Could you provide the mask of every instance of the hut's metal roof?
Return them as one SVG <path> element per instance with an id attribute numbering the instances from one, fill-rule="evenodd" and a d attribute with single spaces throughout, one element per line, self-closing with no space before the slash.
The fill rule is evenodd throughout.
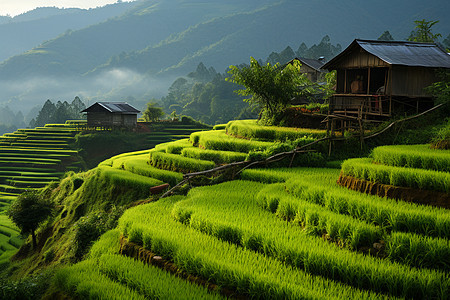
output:
<path id="1" fill-rule="evenodd" d="M 111 113 L 123 113 L 128 114 L 133 113 L 137 113 L 141 112 L 129 104 L 125 102 L 97 102 L 92 105 L 81 112 L 89 112 L 101 110 L 105 110 Z"/>
<path id="2" fill-rule="evenodd" d="M 330 69 L 330 67 L 336 65 L 338 60 L 345 55 L 355 47 L 358 46 L 373 55 L 391 65 L 413 66 L 420 67 L 443 68 L 450 68 L 450 55 L 437 45 L 432 43 L 423 43 L 403 41 L 384 41 L 364 40 L 356 39 L 343 51 L 338 55 L 323 66 L 322 69 Z"/>

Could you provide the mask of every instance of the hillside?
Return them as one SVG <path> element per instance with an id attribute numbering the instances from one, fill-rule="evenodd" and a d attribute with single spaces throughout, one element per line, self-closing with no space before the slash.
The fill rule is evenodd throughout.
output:
<path id="1" fill-rule="evenodd" d="M 325 131 L 299 128 L 264 127 L 250 120 L 230 122 L 211 131 L 195 132 L 187 139 L 161 144 L 152 149 L 122 154 L 106 160 L 88 172 L 67 175 L 58 186 L 48 186 L 42 193 L 58 204 L 58 211 L 52 221 L 41 227 L 38 237 L 38 251 L 32 250 L 28 241 L 15 257 L 11 271 L 17 277 L 34 273 L 35 277 L 30 277 L 9 296 L 19 298 L 25 287 L 40 275 L 47 279 L 32 285 L 36 296 L 49 287 L 47 297 L 146 298 L 172 299 L 188 295 L 196 299 L 232 297 L 245 298 L 253 297 L 290 298 L 364 299 L 426 297 L 445 298 L 450 287 L 448 263 L 450 251 L 449 236 L 450 213 L 448 209 L 370 195 L 349 190 L 336 183 L 340 172 L 350 175 L 369 174 L 371 180 L 384 172 L 350 171 L 349 167 L 385 169 L 396 175 L 388 176 L 397 187 L 409 188 L 410 177 L 419 174 L 418 182 L 427 189 L 448 198 L 450 155 L 449 150 L 432 150 L 428 145 L 412 146 L 394 146 L 374 152 L 373 159 L 358 159 L 366 164 L 344 163 L 341 171 L 340 164 L 326 162 L 320 153 L 301 153 L 258 169 L 249 169 L 239 172 L 235 167 L 217 177 L 201 176 L 192 179 L 174 196 L 162 199 L 149 193 L 164 182 L 172 186 L 187 178 L 183 173 L 198 172 L 228 163 L 265 158 L 273 154 L 288 150 L 324 136 Z M 98 241 L 90 248 L 91 242 L 99 237 Z M 11 285 L 6 281 L 2 291 Z M 315 150 L 327 151 L 322 146 Z M 294 168 L 281 168 L 293 164 Z"/>
<path id="2" fill-rule="evenodd" d="M 436 31 L 446 36 L 450 29 L 450 22 L 444 13 L 450 9 L 448 1 L 435 1 L 429 4 L 419 0 L 357 4 L 352 0 L 336 2 L 322 1 L 239 1 L 210 1 L 206 3 L 192 0 L 154 1 L 147 0 L 141 2 L 131 10 L 117 17 L 102 23 L 66 33 L 26 52 L 4 61 L 0 66 L 0 86 L 3 92 L 2 102 L 11 100 L 9 106 L 27 108 L 38 99 L 59 98 L 73 98 L 75 94 L 83 98 L 107 97 L 112 99 L 150 97 L 160 97 L 166 93 L 167 88 L 174 79 L 191 71 L 201 62 L 220 71 L 232 64 L 238 64 L 248 61 L 249 57 L 264 58 L 274 51 L 280 51 L 288 45 L 296 49 L 303 41 L 308 45 L 319 42 L 323 36 L 329 35 L 333 44 L 340 43 L 344 47 L 355 38 L 375 39 L 388 29 L 396 39 L 405 39 L 413 28 L 414 20 L 425 18 L 440 21 L 436 26 Z M 390 7 L 389 11 L 382 8 L 383 13 L 372 14 L 376 11 L 380 11 L 380 7 Z"/>
<path id="3" fill-rule="evenodd" d="M 83 9 L 61 9 L 54 7 L 41 7 L 14 17 L 5 17 L 0 20 L 0 37 L 2 44 L 8 46 L 0 47 L 0 61 L 4 61 L 10 57 L 21 54 L 47 41 L 63 34 L 69 30 L 78 30 L 91 25 L 106 21 L 108 19 L 122 14 L 136 4 L 125 2 L 87 10 Z"/>

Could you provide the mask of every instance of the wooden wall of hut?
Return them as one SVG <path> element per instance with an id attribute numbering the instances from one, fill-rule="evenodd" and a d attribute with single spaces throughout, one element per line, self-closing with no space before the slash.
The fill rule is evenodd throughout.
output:
<path id="1" fill-rule="evenodd" d="M 435 69 L 431 68 L 398 66 L 392 66 L 392 96 L 419 97 L 432 97 L 424 89 L 425 87 L 429 86 L 434 82 L 438 81 L 435 74 Z"/>

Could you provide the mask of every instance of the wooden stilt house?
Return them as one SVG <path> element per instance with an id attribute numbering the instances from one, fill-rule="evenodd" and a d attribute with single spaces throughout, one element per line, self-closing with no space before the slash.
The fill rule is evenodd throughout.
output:
<path id="1" fill-rule="evenodd" d="M 99 127 L 110 128 L 114 127 L 121 128 L 135 128 L 137 125 L 137 114 L 141 112 L 127 103 L 123 102 L 97 102 L 81 112 L 87 113 L 87 123 L 88 127 Z"/>
<path id="2" fill-rule="evenodd" d="M 431 96 L 423 89 L 437 81 L 436 69 L 443 68 L 450 69 L 450 56 L 441 48 L 435 44 L 400 41 L 377 41 L 356 39 L 342 52 L 323 66 L 324 69 L 337 71 L 336 94 L 330 99 L 329 120 L 340 120 L 342 124 L 350 120 L 375 121 L 390 117 L 395 113 L 414 112 L 419 112 L 431 107 L 433 103 Z"/>

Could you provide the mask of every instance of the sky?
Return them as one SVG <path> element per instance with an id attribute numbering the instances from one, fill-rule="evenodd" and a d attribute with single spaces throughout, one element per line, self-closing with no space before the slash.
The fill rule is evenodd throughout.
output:
<path id="1" fill-rule="evenodd" d="M 62 8 L 70 8 L 74 7 L 87 9 L 88 8 L 94 8 L 99 6 L 103 6 L 107 4 L 116 3 L 118 0 L 0 0 L 0 15 L 6 15 L 15 16 L 38 7 L 52 7 L 54 6 Z M 129 0 L 122 2 L 130 2 Z"/>

